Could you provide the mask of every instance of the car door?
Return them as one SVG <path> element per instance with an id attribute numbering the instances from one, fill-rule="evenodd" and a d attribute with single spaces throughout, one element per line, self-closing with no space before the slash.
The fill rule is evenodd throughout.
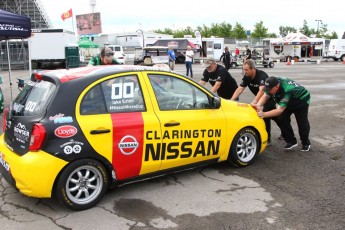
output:
<path id="1" fill-rule="evenodd" d="M 156 114 L 160 121 L 162 130 L 161 135 L 156 137 L 162 143 L 155 148 L 160 149 L 160 158 L 162 161 L 162 165 L 161 169 L 166 169 L 190 164 L 208 160 L 218 158 L 225 153 L 227 142 L 226 134 L 227 134 L 225 117 L 222 109 L 211 109 L 211 99 L 212 95 L 196 83 L 189 79 L 176 75 L 171 75 L 159 73 L 148 73 L 148 83 L 151 87 L 150 92 L 156 100 L 153 106 Z M 153 152 L 149 157 L 153 157 Z"/>
<path id="2" fill-rule="evenodd" d="M 106 158 L 112 165 L 117 179 L 120 180 L 131 178 L 144 174 L 157 171 L 161 165 L 161 160 L 149 161 L 145 161 L 146 139 L 151 143 L 156 141 L 152 136 L 161 136 L 160 123 L 156 115 L 153 110 L 151 101 L 143 81 L 140 81 L 140 73 L 125 73 L 106 77 L 95 82 L 85 89 L 77 103 L 77 120 L 82 130 L 88 141 L 97 153 Z"/>

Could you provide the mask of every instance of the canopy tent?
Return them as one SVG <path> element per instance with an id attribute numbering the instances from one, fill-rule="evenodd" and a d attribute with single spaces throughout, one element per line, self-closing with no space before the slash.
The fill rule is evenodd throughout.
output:
<path id="1" fill-rule="evenodd" d="M 78 43 L 78 46 L 81 48 L 99 48 L 99 45 L 98 44 L 94 42 L 89 40 L 87 37 L 83 37 Z"/>
<path id="2" fill-rule="evenodd" d="M 31 22 L 29 17 L 24 16 L 13 13 L 3 10 L 0 9 L 0 40 L 6 40 L 7 50 L 8 63 L 9 73 L 9 79 L 11 90 L 11 100 L 12 98 L 12 92 L 11 71 L 11 67 L 10 56 L 8 40 L 11 39 L 21 39 L 30 37 L 31 33 Z"/>
<path id="3" fill-rule="evenodd" d="M 320 45 L 323 43 L 322 39 L 316 38 L 311 38 L 301 33 L 291 33 L 289 34 L 283 38 L 272 40 L 272 45 Z"/>

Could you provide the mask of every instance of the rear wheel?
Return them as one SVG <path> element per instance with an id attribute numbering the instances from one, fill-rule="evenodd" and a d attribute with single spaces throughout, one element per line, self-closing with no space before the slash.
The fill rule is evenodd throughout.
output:
<path id="1" fill-rule="evenodd" d="M 274 67 L 274 63 L 272 62 L 270 62 L 269 65 L 270 68 L 273 68 Z"/>
<path id="2" fill-rule="evenodd" d="M 228 159 L 229 162 L 241 167 L 249 165 L 253 162 L 258 154 L 260 148 L 259 139 L 258 135 L 257 134 L 254 129 L 247 127 L 248 128 L 244 128 L 238 132 L 233 140 L 230 150 L 230 153 Z"/>
<path id="3" fill-rule="evenodd" d="M 237 67 L 236 63 L 232 62 L 231 64 L 230 62 L 230 68 L 236 68 Z"/>
<path id="4" fill-rule="evenodd" d="M 345 55 L 342 55 L 340 59 L 341 59 L 342 63 L 343 62 L 345 61 Z"/>
<path id="5" fill-rule="evenodd" d="M 83 159 L 72 163 L 63 170 L 57 181 L 55 192 L 58 200 L 61 204 L 71 209 L 76 210 L 84 210 L 92 207 L 98 203 L 105 193 L 108 187 L 109 181 L 108 176 L 104 167 L 98 162 L 94 160 L 88 159 Z"/>

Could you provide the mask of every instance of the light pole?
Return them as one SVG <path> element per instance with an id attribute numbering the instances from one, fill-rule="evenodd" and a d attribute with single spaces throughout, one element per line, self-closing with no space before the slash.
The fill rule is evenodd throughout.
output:
<path id="1" fill-rule="evenodd" d="M 143 41 L 142 45 L 143 43 L 143 49 L 145 47 L 145 43 L 144 34 L 143 30 L 139 29 L 136 31 L 138 34 L 140 33 L 142 37 L 142 43 Z"/>
<path id="2" fill-rule="evenodd" d="M 322 26 L 322 20 L 317 19 L 315 20 L 317 23 L 317 29 L 316 33 L 318 34 L 319 30 L 319 24 L 320 22 Z"/>

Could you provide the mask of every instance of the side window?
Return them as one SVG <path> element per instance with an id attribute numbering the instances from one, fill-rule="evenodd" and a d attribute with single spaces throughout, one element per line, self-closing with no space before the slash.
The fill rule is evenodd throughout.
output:
<path id="1" fill-rule="evenodd" d="M 110 113 L 125 112 L 139 112 L 146 111 L 146 109 L 142 93 L 141 88 L 139 84 L 138 78 L 135 74 L 130 76 L 117 77 L 103 82 L 101 84 L 107 109 Z"/>
<path id="2" fill-rule="evenodd" d="M 219 43 L 214 43 L 214 49 L 221 49 L 221 44 Z"/>
<path id="3" fill-rule="evenodd" d="M 162 75 L 149 75 L 150 82 L 156 97 L 160 110 L 182 110 L 203 109 L 210 108 L 209 98 L 208 98 L 207 94 L 192 84 L 181 79 L 170 76 Z"/>
<path id="4" fill-rule="evenodd" d="M 103 97 L 100 85 L 97 85 L 91 89 L 84 97 L 81 103 L 80 112 L 83 115 L 87 115 L 102 114 L 107 113 Z"/>

